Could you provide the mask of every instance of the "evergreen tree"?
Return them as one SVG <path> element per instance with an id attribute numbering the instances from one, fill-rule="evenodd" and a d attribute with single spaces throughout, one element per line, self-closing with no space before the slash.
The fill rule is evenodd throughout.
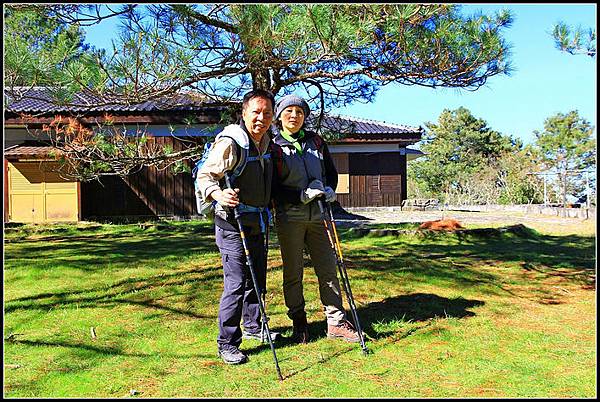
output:
<path id="1" fill-rule="evenodd" d="M 559 113 L 545 120 L 543 131 L 534 131 L 536 138 L 535 145 L 542 156 L 545 167 L 558 175 L 558 186 L 562 195 L 562 204 L 567 205 L 567 195 L 570 193 L 578 198 L 582 195 L 572 192 L 584 178 L 584 170 L 596 170 L 596 149 L 595 128 L 585 119 L 579 116 L 578 111 L 574 110 L 565 114 Z"/>
<path id="2" fill-rule="evenodd" d="M 6 5 L 4 12 L 5 21 L 4 30 L 4 84 L 9 90 L 18 86 L 46 86 L 55 90 L 57 101 L 61 100 L 61 93 L 63 97 L 81 88 L 77 83 L 81 83 L 87 86 L 98 84 L 101 75 L 92 55 L 90 46 L 84 43 L 84 32 L 79 26 L 69 25 L 52 16 L 46 8 L 29 6 Z"/>
<path id="3" fill-rule="evenodd" d="M 413 176 L 423 192 L 449 202 L 490 203 L 492 198 L 497 201 L 499 193 L 491 197 L 490 190 L 497 191 L 498 169 L 500 158 L 510 152 L 514 152 L 523 146 L 520 142 L 491 129 L 484 120 L 475 118 L 468 109 L 461 107 L 453 111 L 446 109 L 440 114 L 437 123 L 426 122 L 427 129 L 421 148 L 426 156 L 410 164 L 409 176 Z M 476 196 L 476 192 L 482 193 Z"/>
<path id="4" fill-rule="evenodd" d="M 73 27 L 100 22 L 110 16 L 119 16 L 122 27 L 111 52 L 97 54 L 98 67 L 109 76 L 96 82 L 98 91 L 119 96 L 124 103 L 138 102 L 171 94 L 183 88 L 194 89 L 212 103 L 227 104 L 252 88 L 268 89 L 274 93 L 300 91 L 322 107 L 345 105 L 357 101 L 370 102 L 380 86 L 393 82 L 408 85 L 476 89 L 485 84 L 489 77 L 510 72 L 510 49 L 501 36 L 501 31 L 512 23 L 512 16 L 506 11 L 490 16 L 481 15 L 463 16 L 458 5 L 386 4 L 154 4 L 150 5 L 125 5 L 114 11 L 99 5 L 58 5 L 36 6 L 30 11 Z M 73 82 L 82 88 L 89 87 L 91 82 L 73 77 Z"/>
<path id="5" fill-rule="evenodd" d="M 510 49 L 501 32 L 512 24 L 512 16 L 507 10 L 488 16 L 479 14 L 468 16 L 461 14 L 460 6 L 452 4 L 374 4 L 176 4 L 88 5 L 66 4 L 7 6 L 7 21 L 12 18 L 10 39 L 15 51 L 9 57 L 8 86 L 30 82 L 53 86 L 64 102 L 75 102 L 74 92 L 83 91 L 114 103 L 131 104 L 167 97 L 183 90 L 192 90 L 208 106 L 226 105 L 237 106 L 242 94 L 253 88 L 268 89 L 276 95 L 293 92 L 305 96 L 315 109 L 321 111 L 355 102 L 371 102 L 381 86 L 391 83 L 476 90 L 485 84 L 489 78 L 510 72 Z M 127 157 L 131 152 L 114 141 L 114 136 L 85 136 L 88 140 L 69 147 L 64 136 L 53 144 L 71 158 L 82 158 L 73 149 L 93 148 L 94 163 L 85 161 L 84 166 L 103 166 L 103 173 L 126 174 L 138 163 L 155 166 L 170 158 L 184 158 L 163 152 L 134 151 L 145 156 L 141 161 Z M 120 18 L 120 30 L 113 49 L 106 52 L 93 49 L 93 57 L 78 53 L 79 27 L 102 22 L 105 18 Z M 49 53 L 45 48 L 27 47 L 27 40 L 20 40 L 17 14 L 10 9 L 34 14 L 30 17 L 41 23 L 39 28 L 33 27 L 31 37 L 47 38 L 61 44 L 50 48 L 63 50 Z M 48 128 L 46 134 L 55 137 L 62 127 Z M 87 171 L 85 178 L 93 177 L 94 172 Z M 186 153 L 185 158 L 193 157 L 194 153 Z"/>
<path id="6" fill-rule="evenodd" d="M 574 28 L 570 27 L 563 22 L 559 22 L 553 27 L 552 36 L 555 42 L 555 46 L 557 49 L 574 55 L 579 54 L 583 54 L 592 57 L 596 57 L 596 31 L 590 28 L 586 30 L 580 27 Z"/>

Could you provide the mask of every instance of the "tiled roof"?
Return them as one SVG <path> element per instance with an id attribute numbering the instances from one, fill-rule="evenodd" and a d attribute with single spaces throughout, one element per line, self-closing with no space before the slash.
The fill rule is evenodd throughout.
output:
<path id="1" fill-rule="evenodd" d="M 373 134 L 380 134 L 384 135 L 391 134 L 410 134 L 421 133 L 422 129 L 418 127 L 387 123 L 388 122 L 366 119 L 362 119 L 353 117 L 329 114 L 324 117 L 322 123 L 322 129 L 327 130 L 346 133 L 353 138 L 359 138 L 365 135 L 369 135 L 369 138 L 373 138 Z M 316 119 L 315 115 L 312 122 Z"/>
<path id="2" fill-rule="evenodd" d="M 30 158 L 37 159 L 46 158 L 52 155 L 58 155 L 61 151 L 53 147 L 42 144 L 27 141 L 22 144 L 13 146 L 5 149 L 4 152 L 4 157 L 9 160 L 20 158 Z"/>
<path id="3" fill-rule="evenodd" d="M 5 94 L 8 102 L 5 111 L 16 113 L 38 114 L 68 112 L 126 112 L 140 114 L 151 114 L 157 112 L 197 111 L 206 111 L 207 107 L 202 98 L 192 92 L 188 92 L 172 95 L 167 98 L 148 101 L 137 104 L 120 104 L 116 102 L 112 103 L 108 100 L 95 97 L 90 94 L 77 94 L 71 104 L 61 104 L 52 101 L 53 95 L 47 87 L 22 87 L 13 89 L 14 93 L 5 89 Z M 328 132 L 341 135 L 339 141 L 347 143 L 356 142 L 397 142 L 414 143 L 420 140 L 423 130 L 422 128 L 353 117 L 329 114 L 325 115 L 321 123 L 321 132 Z M 311 114 L 308 125 L 315 124 L 318 116 Z"/>
<path id="4" fill-rule="evenodd" d="M 69 112 L 146 112 L 169 111 L 195 111 L 205 109 L 206 105 L 200 97 L 191 93 L 182 93 L 159 99 L 147 101 L 136 104 L 121 104 L 108 97 L 101 98 L 89 93 L 77 93 L 71 100 L 60 102 L 56 93 L 52 93 L 47 87 L 15 87 L 11 90 L 5 89 L 6 103 L 6 111 L 17 113 L 46 113 Z"/>

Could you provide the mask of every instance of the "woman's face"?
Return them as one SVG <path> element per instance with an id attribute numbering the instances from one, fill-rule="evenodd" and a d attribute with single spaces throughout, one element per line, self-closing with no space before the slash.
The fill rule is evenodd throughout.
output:
<path id="1" fill-rule="evenodd" d="M 301 107 L 297 106 L 289 106 L 282 111 L 279 118 L 282 123 L 282 127 L 292 133 L 297 133 L 303 125 L 305 118 L 304 111 Z"/>

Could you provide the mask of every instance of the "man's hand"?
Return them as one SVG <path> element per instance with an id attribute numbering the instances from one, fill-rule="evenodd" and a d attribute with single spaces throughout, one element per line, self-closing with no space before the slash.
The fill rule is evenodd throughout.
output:
<path id="1" fill-rule="evenodd" d="M 228 188 L 223 190 L 214 190 L 210 195 L 216 202 L 225 207 L 236 207 L 239 203 L 239 199 L 238 194 L 240 190 L 238 187 L 233 190 Z"/>
<path id="2" fill-rule="evenodd" d="M 325 190 L 324 189 L 323 184 L 320 180 L 314 179 L 316 180 L 311 181 L 308 187 L 301 192 L 300 200 L 303 204 L 307 204 L 315 198 L 325 194 Z"/>

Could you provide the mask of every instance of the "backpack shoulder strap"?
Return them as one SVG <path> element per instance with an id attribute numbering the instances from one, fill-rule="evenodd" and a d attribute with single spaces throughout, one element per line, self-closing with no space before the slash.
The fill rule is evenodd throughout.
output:
<path id="1" fill-rule="evenodd" d="M 234 179 L 240 175 L 244 169 L 248 161 L 249 145 L 250 147 L 249 138 L 239 125 L 232 124 L 225 127 L 224 129 L 216 138 L 228 137 L 236 144 L 237 160 L 236 164 L 231 174 L 231 178 Z"/>
<path id="2" fill-rule="evenodd" d="M 274 142 L 270 142 L 270 153 L 272 156 L 272 160 L 274 164 L 278 174 L 281 177 L 283 173 L 283 151 L 282 147 L 278 144 Z"/>
<path id="3" fill-rule="evenodd" d="M 323 178 L 323 182 L 326 186 L 326 172 L 324 160 L 325 156 L 323 147 L 325 143 L 324 139 L 318 134 L 316 132 L 312 138 L 312 139 L 315 145 L 315 147 L 319 154 L 319 159 L 320 161 Z"/>
<path id="4" fill-rule="evenodd" d="M 319 150 L 322 148 L 324 141 L 322 137 L 318 134 L 315 134 L 313 138 L 314 143 L 317 149 Z"/>
<path id="5" fill-rule="evenodd" d="M 237 177 L 241 175 L 248 161 L 248 156 L 249 150 L 246 148 L 241 146 L 236 142 L 237 157 L 237 161 L 231 175 L 231 179 L 233 180 Z"/>

